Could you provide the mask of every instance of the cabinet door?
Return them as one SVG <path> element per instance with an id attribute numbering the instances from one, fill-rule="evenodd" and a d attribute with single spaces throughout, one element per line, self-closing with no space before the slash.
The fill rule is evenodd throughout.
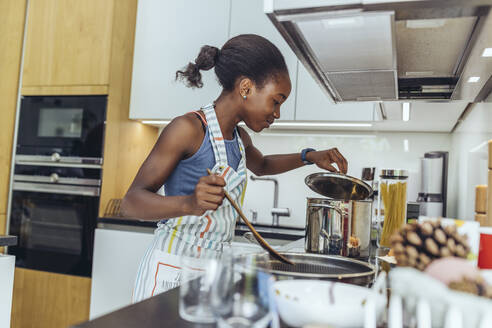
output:
<path id="1" fill-rule="evenodd" d="M 72 0 L 61 1 L 57 0 L 38 0 L 29 2 L 27 31 L 23 75 L 23 86 L 61 86 L 106 85 L 109 79 L 109 64 L 110 56 L 113 1 L 87 0 L 82 1 Z"/>
<path id="2" fill-rule="evenodd" d="M 233 37 L 242 34 L 257 34 L 266 38 L 277 46 L 280 50 L 284 57 L 289 70 L 292 86 L 292 90 L 290 95 L 286 102 L 281 106 L 281 120 L 294 120 L 295 114 L 296 83 L 297 67 L 297 58 L 288 45 L 263 11 L 263 1 L 259 0 L 250 1 L 238 0 L 231 0 L 231 18 L 230 33 L 229 37 Z"/>
<path id="3" fill-rule="evenodd" d="M 0 106 L 1 110 L 0 129 L 0 149 L 2 150 L 0 154 L 0 235 L 4 233 L 5 223 L 5 215 L 1 215 L 6 213 L 10 176 L 11 156 L 14 132 L 19 76 L 20 65 L 22 52 L 23 34 L 25 22 L 25 14 L 27 1 L 0 1 L 0 36 L 0 74 L 1 78 L 0 85 Z"/>
<path id="4" fill-rule="evenodd" d="M 230 0 L 182 0 L 178 1 L 142 0 L 138 4 L 132 82 L 130 112 L 130 119 L 168 119 L 185 113 L 210 103 L 220 95 L 221 88 L 216 80 L 214 69 L 202 73 L 203 88 L 197 89 L 188 88 L 182 83 L 175 80 L 175 73 L 189 63 L 194 61 L 202 45 L 208 45 L 220 47 L 227 41 L 230 12 Z"/>
<path id="5" fill-rule="evenodd" d="M 131 304 L 133 289 L 138 268 L 147 248 L 153 240 L 153 234 L 151 228 L 148 233 L 129 231 L 123 231 L 99 228 L 95 230 L 95 236 L 92 279 L 90 309 L 90 320 Z M 139 229 L 135 226 L 135 230 Z"/>
<path id="6" fill-rule="evenodd" d="M 374 103 L 370 102 L 357 102 L 337 104 L 333 103 L 305 68 L 301 63 L 299 63 L 298 70 L 297 92 L 296 103 L 296 120 L 318 121 L 322 120 L 327 121 L 372 121 L 374 116 Z"/>
<path id="7" fill-rule="evenodd" d="M 89 315 L 91 279 L 86 277 L 82 277 L 28 269 L 15 267 L 13 298 L 12 303 L 11 327 L 15 328 L 24 327 L 71 327 L 81 322 L 88 321 Z"/>

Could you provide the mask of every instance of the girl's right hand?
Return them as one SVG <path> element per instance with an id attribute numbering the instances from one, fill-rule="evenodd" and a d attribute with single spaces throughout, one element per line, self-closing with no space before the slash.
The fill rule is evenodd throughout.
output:
<path id="1" fill-rule="evenodd" d="M 216 210 L 222 203 L 225 196 L 223 187 L 226 185 L 223 177 L 216 175 L 211 175 L 207 176 L 204 176 L 200 178 L 195 188 L 193 195 L 190 196 L 190 202 L 189 207 L 191 215 L 201 216 L 208 210 Z"/>

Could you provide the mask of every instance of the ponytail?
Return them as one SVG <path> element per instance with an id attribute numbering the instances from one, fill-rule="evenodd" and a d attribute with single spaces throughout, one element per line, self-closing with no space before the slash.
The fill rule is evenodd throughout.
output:
<path id="1" fill-rule="evenodd" d="M 215 66 L 220 52 L 218 48 L 216 47 L 206 45 L 201 48 L 200 52 L 195 60 L 195 63 L 190 62 L 183 70 L 177 70 L 175 79 L 183 81 L 188 87 L 197 88 L 201 88 L 203 85 L 202 78 L 200 70 L 209 70 Z"/>

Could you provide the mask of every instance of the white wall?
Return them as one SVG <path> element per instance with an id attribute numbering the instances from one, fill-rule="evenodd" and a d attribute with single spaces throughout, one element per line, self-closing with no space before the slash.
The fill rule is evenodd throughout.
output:
<path id="1" fill-rule="evenodd" d="M 272 131 L 257 133 L 249 131 L 253 143 L 264 155 L 299 152 L 304 148 L 309 147 L 321 150 L 337 147 L 349 162 L 348 174 L 360 179 L 363 167 L 376 167 L 378 171 L 384 168 L 402 168 L 410 171 L 410 176 L 408 182 L 408 201 L 415 201 L 420 188 L 420 159 L 426 151 L 449 151 L 448 203 L 447 210 L 447 217 L 457 217 L 458 188 L 456 188 L 457 173 L 454 146 L 452 144 L 453 136 L 447 133 L 395 132 L 378 132 L 368 131 L 352 132 L 330 131 Z M 304 178 L 311 173 L 323 171 L 314 165 L 309 165 L 296 170 L 275 176 L 279 182 L 279 207 L 288 207 L 291 211 L 290 218 L 280 217 L 280 225 L 304 227 L 305 223 L 305 209 L 306 197 L 319 197 L 304 184 Z M 249 178 L 243 210 L 247 216 L 251 217 L 250 209 L 258 212 L 258 222 L 268 224 L 272 221 L 270 211 L 273 206 L 273 183 L 265 181 L 253 181 Z M 408 140 L 408 149 L 406 150 L 404 140 Z M 253 174 L 248 171 L 248 178 Z"/>
<path id="2" fill-rule="evenodd" d="M 479 184 L 488 184 L 487 177 L 488 150 L 487 141 L 492 139 L 492 103 L 479 103 L 474 105 L 470 113 L 452 136 L 453 159 L 450 163 L 450 168 L 455 171 L 450 173 L 454 177 L 454 181 L 450 181 L 450 186 L 458 191 L 454 200 L 457 216 L 458 218 L 470 220 L 474 219 L 474 208 L 475 186 Z"/>
<path id="3" fill-rule="evenodd" d="M 349 162 L 348 174 L 360 178 L 363 167 L 369 167 L 374 166 L 379 170 L 383 168 L 404 168 L 410 171 L 408 195 L 408 201 L 415 201 L 420 187 L 420 159 L 426 151 L 451 151 L 451 135 L 447 133 L 403 133 L 352 132 L 348 133 L 334 132 L 273 132 L 258 134 L 251 133 L 252 140 L 256 147 L 265 154 L 298 152 L 305 147 L 311 147 L 319 150 L 337 147 Z M 277 176 L 280 188 L 279 197 L 279 207 L 287 207 L 291 209 L 291 218 L 280 217 L 281 225 L 304 227 L 305 221 L 305 209 L 306 197 L 318 197 L 304 183 L 304 179 L 308 174 L 321 171 L 314 164 Z M 270 209 L 273 203 L 273 183 L 264 181 L 255 181 L 249 180 L 244 205 L 244 212 L 251 217 L 250 208 L 259 212 L 259 222 L 270 223 L 271 219 Z M 451 199 L 455 199 L 454 189 L 450 188 L 448 192 Z M 408 140 L 408 152 L 404 147 L 404 140 Z M 448 208 L 450 215 L 454 215 L 453 207 Z M 449 159 L 453 158 L 452 152 Z"/>

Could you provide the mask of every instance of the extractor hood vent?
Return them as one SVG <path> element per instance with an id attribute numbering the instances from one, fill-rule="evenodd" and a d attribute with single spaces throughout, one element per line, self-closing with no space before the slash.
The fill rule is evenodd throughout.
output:
<path id="1" fill-rule="evenodd" d="M 319 65 L 321 72 L 330 84 L 335 97 L 340 101 L 355 101 L 363 99 L 374 100 L 397 100 L 397 92 L 396 55 L 394 43 L 394 12 L 378 12 L 376 13 L 360 13 L 356 15 L 348 13 L 335 15 L 328 13 L 323 16 L 306 17 L 290 20 L 293 27 L 305 42 L 312 57 Z"/>
<path id="2" fill-rule="evenodd" d="M 338 97 L 343 101 L 367 101 L 388 100 L 392 100 L 396 99 L 397 92 L 396 81 L 396 71 L 358 71 L 356 72 L 338 72 L 326 73 L 327 78 L 331 83 L 333 85 Z"/>
<path id="3" fill-rule="evenodd" d="M 492 0 L 301 0 L 264 0 L 266 13 L 309 72 L 335 102 L 411 99 L 422 99 L 459 100 L 454 93 L 473 45 L 483 27 L 484 18 L 488 15 Z"/>

